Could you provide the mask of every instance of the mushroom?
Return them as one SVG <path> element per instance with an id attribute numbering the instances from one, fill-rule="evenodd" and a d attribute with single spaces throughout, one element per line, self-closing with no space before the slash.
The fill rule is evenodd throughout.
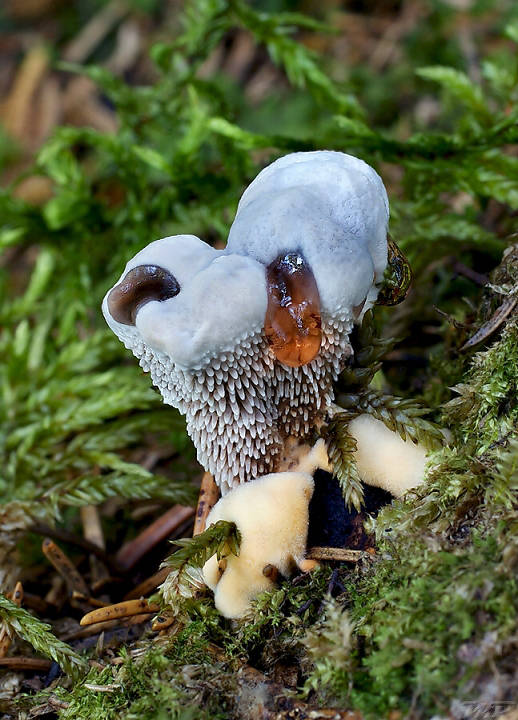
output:
<path id="1" fill-rule="evenodd" d="M 391 430 L 381 421 L 367 414 L 362 414 L 353 419 L 348 426 L 348 431 L 355 438 L 357 445 L 355 460 L 358 472 L 363 482 L 387 491 L 396 497 L 400 497 L 408 491 L 421 483 L 423 479 L 427 460 L 425 448 L 420 444 L 416 444 L 409 439 L 403 440 L 399 434 Z"/>
<path id="2" fill-rule="evenodd" d="M 308 522 L 308 508 L 314 487 L 312 475 L 317 468 L 329 469 L 324 441 L 320 439 L 310 451 L 302 455 L 295 470 L 270 474 L 238 487 L 217 502 L 206 520 L 209 526 L 220 520 L 235 522 L 241 533 L 239 556 L 231 555 L 218 560 L 215 554 L 204 564 L 203 573 L 205 582 L 214 593 L 216 607 L 227 618 L 241 618 L 249 611 L 251 602 L 257 594 L 271 588 L 279 575 L 289 577 L 297 567 L 305 572 L 313 568 L 317 562 L 305 559 Z"/>
<path id="3" fill-rule="evenodd" d="M 223 494 L 241 483 L 275 471 L 287 437 L 308 438 L 333 401 L 333 384 L 352 352 L 348 334 L 375 301 L 387 262 L 388 201 L 382 181 L 374 170 L 359 159 L 335 151 L 296 153 L 279 159 L 260 173 L 242 195 L 225 250 L 217 251 L 191 234 L 165 238 L 149 244 L 128 263 L 119 281 L 103 300 L 103 311 L 110 328 L 137 357 L 167 402 L 183 412 L 202 467 L 211 472 Z"/>
<path id="4" fill-rule="evenodd" d="M 221 564 L 212 556 L 204 567 L 205 582 L 215 591 L 216 605 L 226 617 L 240 617 L 248 611 L 252 597 L 271 586 L 277 574 L 288 575 L 294 565 L 307 570 L 311 565 L 304 557 L 308 526 L 308 506 L 313 490 L 312 470 L 328 465 L 322 440 L 311 451 L 298 453 L 296 467 L 286 463 L 285 450 L 294 439 L 302 445 L 333 410 L 333 385 L 353 352 L 349 339 L 352 328 L 375 303 L 387 264 L 388 199 L 382 182 L 376 172 L 362 161 L 343 153 L 324 151 L 287 155 L 265 168 L 243 193 L 225 250 L 216 250 L 191 234 L 168 237 L 149 244 L 128 263 L 118 283 L 106 295 L 102 308 L 109 326 L 149 373 L 165 400 L 183 413 L 201 465 L 213 474 L 223 496 L 208 516 L 207 525 L 222 519 L 235 521 L 242 538 L 240 557 L 227 557 Z M 358 445 L 356 456 L 359 473 L 365 481 L 399 495 L 423 481 L 425 450 L 405 441 L 372 417 L 360 415 L 348 426 Z"/>

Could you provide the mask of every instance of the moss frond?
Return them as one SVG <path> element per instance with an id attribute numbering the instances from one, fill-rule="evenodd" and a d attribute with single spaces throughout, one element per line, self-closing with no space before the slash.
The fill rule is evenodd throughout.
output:
<path id="1" fill-rule="evenodd" d="M 76 678 L 85 673 L 87 666 L 86 660 L 79 655 L 68 645 L 56 637 L 50 630 L 50 626 L 33 617 L 28 611 L 19 607 L 0 593 L 0 619 L 10 635 L 17 635 L 30 644 L 37 651 L 58 663 L 64 672 Z"/>
<path id="2" fill-rule="evenodd" d="M 178 611 L 180 598 L 191 598 L 204 587 L 203 578 L 200 570 L 210 557 L 216 555 L 219 560 L 231 554 L 239 555 L 239 547 L 241 540 L 239 531 L 234 523 L 221 520 L 213 524 L 203 532 L 191 538 L 184 538 L 173 542 L 181 548 L 164 560 L 163 567 L 168 567 L 172 570 L 160 588 L 163 601 L 174 610 Z"/>
<path id="3" fill-rule="evenodd" d="M 338 480 L 343 494 L 344 500 L 348 507 L 353 506 L 360 511 L 363 500 L 363 486 L 357 468 L 354 456 L 357 446 L 356 439 L 348 432 L 348 423 L 353 417 L 345 413 L 340 413 L 332 419 L 323 431 L 323 436 L 327 442 L 329 460 L 333 468 L 333 473 Z"/>

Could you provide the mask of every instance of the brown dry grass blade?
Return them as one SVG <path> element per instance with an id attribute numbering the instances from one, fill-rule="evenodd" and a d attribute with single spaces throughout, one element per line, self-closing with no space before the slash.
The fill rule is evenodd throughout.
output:
<path id="1" fill-rule="evenodd" d="M 500 306 L 493 315 L 460 349 L 460 351 L 465 351 L 477 345 L 485 340 L 495 332 L 502 324 L 505 320 L 514 310 L 518 302 L 518 298 L 514 297 L 508 297 Z"/>
<path id="2" fill-rule="evenodd" d="M 117 564 L 125 570 L 131 569 L 154 547 L 160 542 L 164 540 L 194 515 L 194 509 L 190 507 L 175 505 L 149 526 L 133 540 L 123 545 L 117 554 L 116 559 Z"/>
<path id="3" fill-rule="evenodd" d="M 52 661 L 43 659 L 23 656 L 12 656 L 5 658 L 0 658 L 0 668 L 5 668 L 11 670 L 31 670 L 43 672 L 47 672 L 50 668 L 52 664 Z"/>
<path id="4" fill-rule="evenodd" d="M 306 556 L 308 559 L 319 560 L 337 561 L 342 562 L 358 562 L 359 560 L 367 558 L 372 559 L 372 555 L 362 550 L 356 550 L 344 548 L 324 547 L 316 546 L 309 549 Z"/>
<path id="5" fill-rule="evenodd" d="M 76 592 L 84 596 L 89 596 L 89 590 L 85 581 L 69 558 L 50 538 L 44 538 L 42 545 L 42 550 L 44 554 L 64 580 L 71 595 Z"/>
<path id="6" fill-rule="evenodd" d="M 156 613 L 160 611 L 160 606 L 149 603 L 144 599 L 126 601 L 105 607 L 96 609 L 86 614 L 80 621 L 80 626 L 85 626 L 104 621 L 128 617 L 145 613 L 150 614 Z"/>

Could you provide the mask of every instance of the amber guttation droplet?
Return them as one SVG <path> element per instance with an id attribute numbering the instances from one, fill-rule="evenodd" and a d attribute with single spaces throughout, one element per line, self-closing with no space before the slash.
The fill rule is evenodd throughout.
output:
<path id="1" fill-rule="evenodd" d="M 313 273 L 301 253 L 291 252 L 279 256 L 267 268 L 268 305 L 265 318 L 265 332 L 268 343 L 279 362 L 290 367 L 298 367 L 309 363 L 317 354 L 320 348 L 322 338 L 319 293 Z"/>
<path id="2" fill-rule="evenodd" d="M 152 265 L 143 265 L 130 270 L 119 284 L 114 287 L 110 292 L 107 300 L 109 312 L 117 322 L 128 325 L 134 325 L 137 312 L 143 305 L 152 300 L 162 301 L 175 296 L 180 292 L 180 286 L 174 276 L 166 270 L 160 267 Z"/>

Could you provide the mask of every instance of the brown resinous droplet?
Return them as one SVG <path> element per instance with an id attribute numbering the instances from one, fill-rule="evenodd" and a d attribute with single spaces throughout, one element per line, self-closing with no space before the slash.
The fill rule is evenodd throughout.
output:
<path id="1" fill-rule="evenodd" d="M 119 284 L 112 289 L 108 296 L 108 309 L 111 315 L 117 322 L 128 325 L 134 325 L 137 312 L 143 305 L 152 300 L 162 301 L 175 296 L 179 293 L 180 287 L 174 276 L 166 270 L 160 267 L 152 265 L 142 265 L 130 270 Z"/>
<path id="2" fill-rule="evenodd" d="M 290 367 L 299 367 L 312 361 L 319 351 L 322 337 L 319 293 L 313 273 L 302 255 L 295 251 L 278 256 L 267 268 L 267 280 L 268 302 L 264 327 L 267 340 L 278 361 Z"/>

